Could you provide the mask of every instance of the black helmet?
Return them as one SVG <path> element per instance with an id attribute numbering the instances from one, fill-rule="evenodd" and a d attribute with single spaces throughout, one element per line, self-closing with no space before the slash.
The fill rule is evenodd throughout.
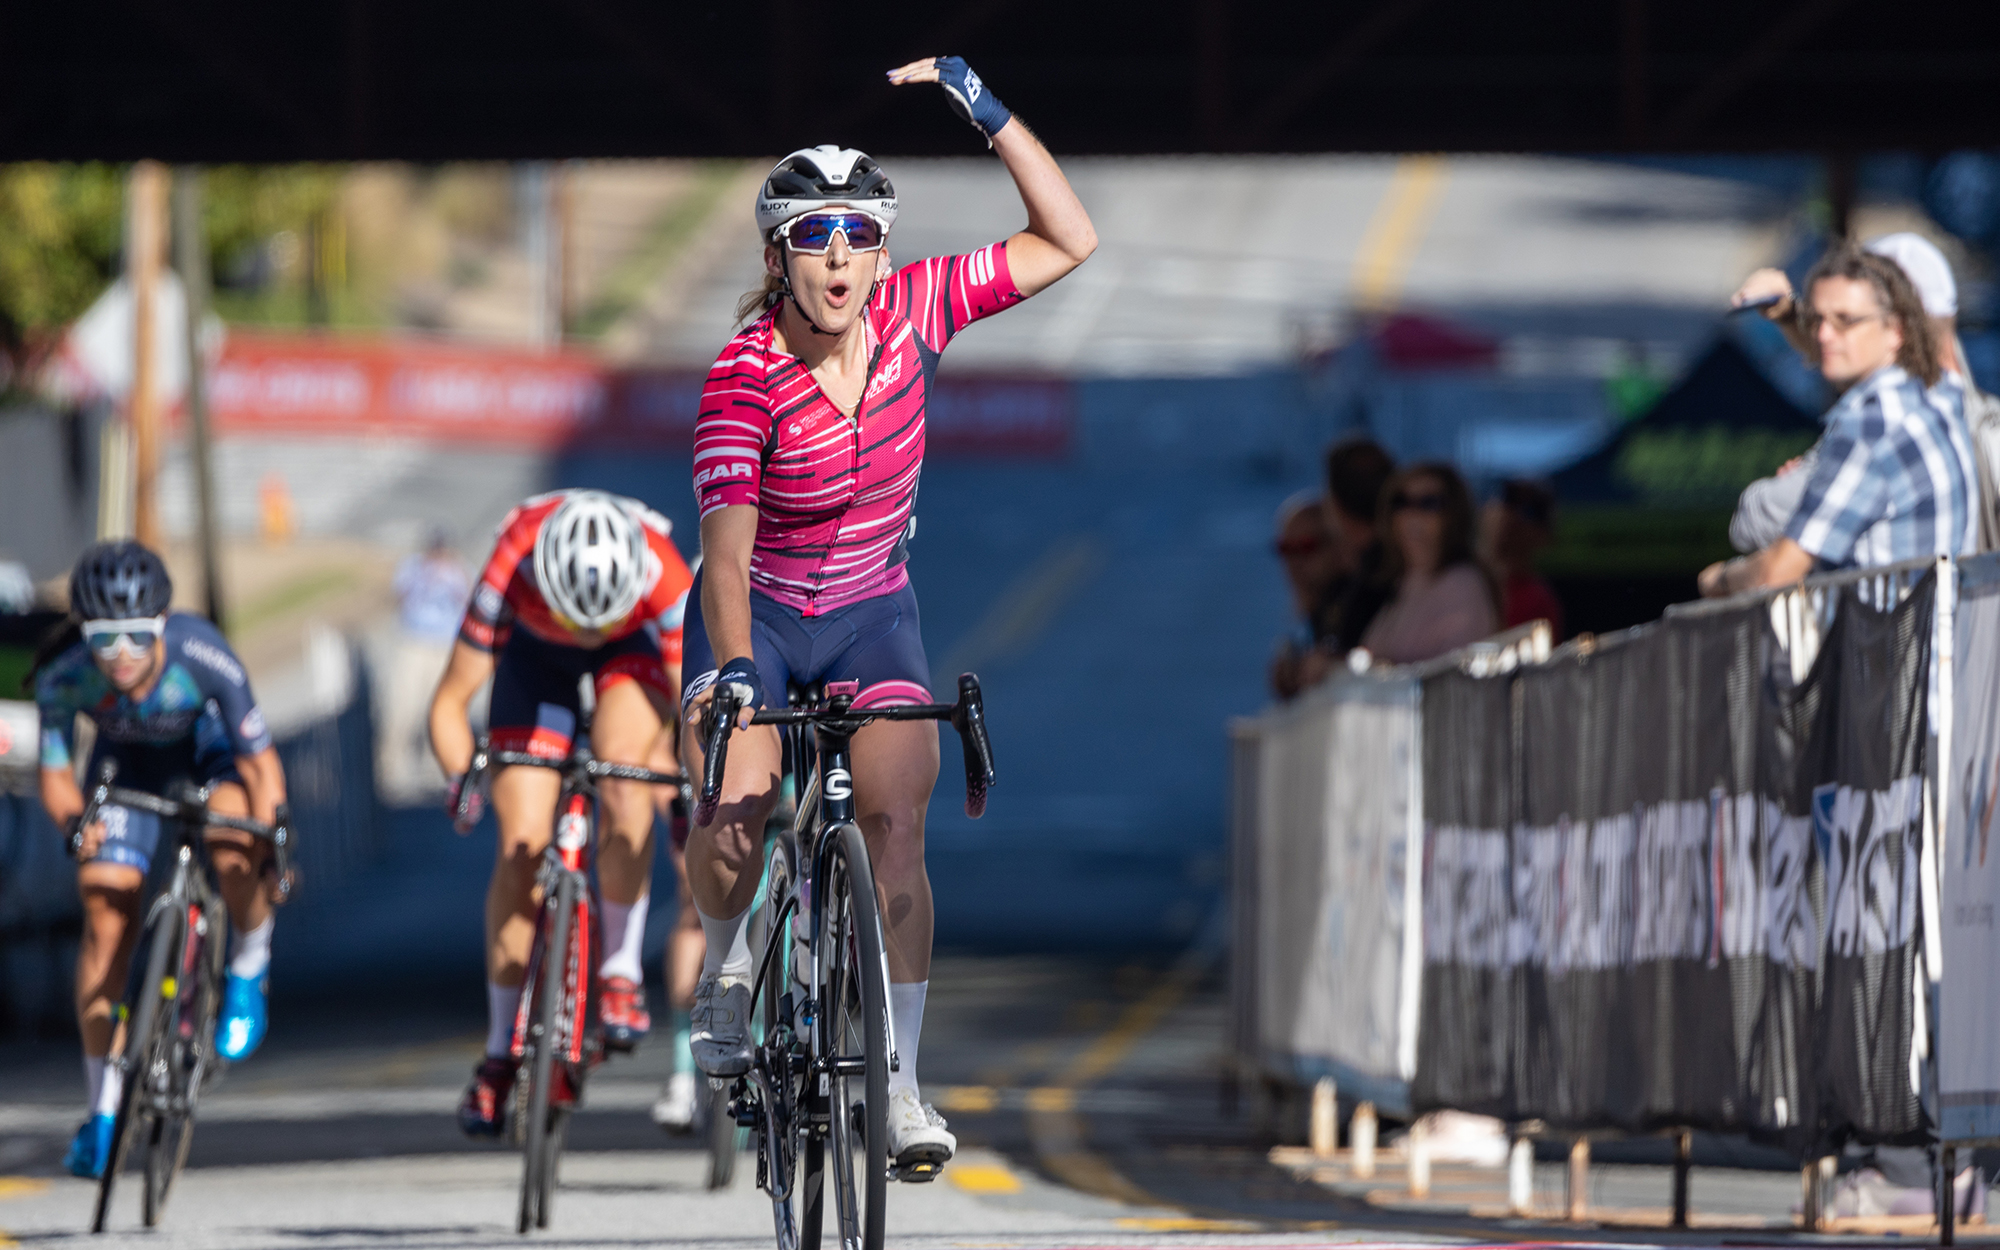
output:
<path id="1" fill-rule="evenodd" d="M 159 556 L 134 540 L 98 542 L 85 550 L 74 567 L 70 582 L 70 605 L 72 615 L 81 620 L 135 619 L 158 616 L 167 612 L 174 592 L 169 572 Z"/>

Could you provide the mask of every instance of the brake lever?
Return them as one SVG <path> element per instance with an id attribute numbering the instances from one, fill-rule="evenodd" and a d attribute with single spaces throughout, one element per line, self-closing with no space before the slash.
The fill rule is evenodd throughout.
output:
<path id="1" fill-rule="evenodd" d="M 280 906 L 289 901 L 296 885 L 295 874 L 291 860 L 291 834 L 289 804 L 280 803 L 274 813 L 272 840 L 276 870 L 275 903 Z"/>
<path id="2" fill-rule="evenodd" d="M 483 736 L 475 742 L 475 749 L 463 780 L 460 784 L 452 818 L 454 830 L 467 834 L 476 821 L 472 819 L 472 810 L 481 791 L 491 762 L 489 741 Z"/>
<path id="3" fill-rule="evenodd" d="M 966 777 L 965 812 L 970 819 L 978 819 L 984 814 L 989 789 L 996 779 L 991 746 L 984 719 L 982 694 L 976 674 L 962 673 L 959 680 L 959 697 L 950 718 L 961 739 Z"/>
<path id="4" fill-rule="evenodd" d="M 83 841 L 83 829 L 96 821 L 102 808 L 109 800 L 109 792 L 118 772 L 118 762 L 112 758 L 101 761 L 97 783 L 93 788 L 89 801 L 66 838 L 65 848 L 69 858 L 75 860 L 80 857 Z"/>
<path id="5" fill-rule="evenodd" d="M 705 743 L 703 781 L 692 818 L 693 826 L 704 827 L 712 823 L 719 801 L 723 781 L 728 742 L 740 713 L 740 703 L 732 692 L 718 687 L 710 703 L 703 727 Z"/>

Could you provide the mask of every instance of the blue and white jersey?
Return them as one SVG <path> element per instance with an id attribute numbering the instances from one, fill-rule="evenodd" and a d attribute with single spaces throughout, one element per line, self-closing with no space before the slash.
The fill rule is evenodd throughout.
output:
<path id="1" fill-rule="evenodd" d="M 1977 477 L 1963 420 L 1946 393 L 1929 391 L 1900 367 L 1891 365 L 1852 385 L 1826 416 L 1826 429 L 1803 497 L 1785 532 L 1826 568 L 1872 567 L 1932 556 L 1968 554 L 1977 549 Z"/>
<path id="2" fill-rule="evenodd" d="M 272 746 L 272 738 L 253 696 L 243 666 L 215 626 L 202 617 L 175 612 L 166 619 L 163 668 L 147 695 L 136 701 L 115 690 L 82 641 L 63 652 L 43 670 L 36 681 L 36 698 L 41 718 L 41 763 L 44 768 L 65 769 L 72 767 L 75 716 L 80 713 L 95 722 L 99 753 L 122 746 L 163 747 L 192 742 L 193 756 L 205 758 L 222 751 L 238 757 L 256 754 Z"/>

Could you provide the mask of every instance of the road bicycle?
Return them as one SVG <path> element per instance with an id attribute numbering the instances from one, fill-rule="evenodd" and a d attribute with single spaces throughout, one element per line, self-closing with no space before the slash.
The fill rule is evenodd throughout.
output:
<path id="1" fill-rule="evenodd" d="M 752 995 L 753 1048 L 750 1070 L 731 1087 L 731 1112 L 757 1135 L 757 1184 L 771 1199 L 779 1250 L 818 1250 L 829 1187 L 842 1250 L 881 1250 L 884 1234 L 886 1186 L 892 1172 L 887 1153 L 888 1076 L 897 1065 L 889 1016 L 887 957 L 871 861 L 855 816 L 850 751 L 852 735 L 875 720 L 949 720 L 960 735 L 964 756 L 968 816 L 979 818 L 995 778 L 979 683 L 973 674 L 963 674 L 956 703 L 854 709 L 858 682 L 831 682 L 799 706 L 756 711 L 749 723 L 781 726 L 799 799 L 792 837 L 775 840 L 767 851 L 762 904 L 769 917 Z M 694 823 L 710 825 L 719 801 L 728 741 L 742 710 L 732 695 L 719 689 L 703 724 L 707 755 Z M 930 1181 L 938 1165 L 918 1163 L 895 1179 Z"/>
<path id="2" fill-rule="evenodd" d="M 564 758 L 492 749 L 484 737 L 478 740 L 466 783 L 462 786 L 454 819 L 467 824 L 496 767 L 546 768 L 562 774 L 554 830 L 536 877 L 541 899 L 510 1051 L 517 1063 L 512 1137 L 524 1149 L 524 1166 L 516 1231 L 548 1227 L 569 1116 L 580 1102 L 585 1075 L 603 1059 L 605 1047 L 600 1017 L 601 904 L 593 877 L 597 840 L 597 782 L 605 777 L 661 785 L 682 785 L 681 776 L 595 759 L 582 731 Z"/>
<path id="3" fill-rule="evenodd" d="M 164 828 L 158 859 L 173 864 L 166 884 L 148 902 L 117 1021 L 124 1025 L 124 1046 L 112 1062 L 123 1083 L 108 1159 L 100 1180 L 91 1231 L 103 1233 L 118 1176 L 136 1146 L 143 1180 L 141 1214 L 145 1227 L 156 1226 L 189 1152 L 198 1100 L 206 1082 L 220 1065 L 214 1038 L 223 992 L 229 921 L 206 845 L 206 830 L 217 827 L 245 832 L 272 843 L 279 903 L 289 897 L 292 885 L 289 815 L 282 804 L 272 825 L 208 810 L 209 791 L 182 781 L 171 798 L 115 786 L 117 761 L 105 760 L 72 839 L 72 854 L 79 848 L 82 829 L 97 821 L 102 807 L 119 806 L 161 816 Z"/>

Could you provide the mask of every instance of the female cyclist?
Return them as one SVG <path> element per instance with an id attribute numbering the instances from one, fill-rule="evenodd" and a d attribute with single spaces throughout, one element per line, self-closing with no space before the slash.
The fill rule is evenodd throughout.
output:
<path id="1" fill-rule="evenodd" d="M 89 826 L 77 827 L 87 805 L 73 763 L 79 715 L 97 727 L 85 778 L 94 783 L 102 762 L 116 761 L 118 786 L 166 797 L 182 779 L 207 788 L 212 811 L 272 823 L 286 795 L 283 767 L 242 665 L 212 622 L 170 609 L 173 589 L 167 568 L 155 553 L 134 541 L 96 543 L 80 556 L 70 579 L 70 615 L 76 626 L 36 675 L 36 695 L 41 721 L 40 797 L 51 819 L 73 833 L 84 919 L 78 950 L 76 996 L 90 1111 L 70 1147 L 65 1164 L 74 1175 L 96 1178 L 105 1168 L 122 1087 L 119 1068 L 106 1062 L 119 1027 L 115 1012 L 136 940 L 142 892 L 163 830 L 159 815 L 107 804 Z M 273 903 L 265 881 L 265 846 L 243 832 L 210 828 L 205 839 L 232 925 L 230 960 L 217 1036 L 218 1054 L 234 1062 L 248 1057 L 265 1037 Z"/>
<path id="2" fill-rule="evenodd" d="M 686 719 L 697 724 L 717 685 L 728 686 L 750 708 L 785 700 L 788 683 L 858 680 L 857 707 L 928 702 L 929 671 L 904 560 L 924 448 L 925 403 L 940 353 L 958 330 L 1048 288 L 1091 255 L 1097 240 L 1086 212 L 1048 151 L 959 58 L 938 56 L 888 72 L 892 84 L 940 83 L 957 112 L 981 131 L 1010 173 L 1026 207 L 1026 229 L 975 252 L 892 268 L 885 242 L 899 207 L 888 177 L 869 156 L 827 145 L 790 154 L 771 171 L 755 203 L 768 277 L 764 291 L 746 303 L 763 314 L 723 349 L 702 393 L 694 460 L 704 556 L 686 632 Z M 891 1086 L 889 1151 L 901 1169 L 949 1160 L 956 1141 L 919 1095 L 916 1070 L 933 930 L 932 900 L 924 863 L 924 814 L 939 768 L 939 737 L 933 724 L 875 722 L 853 738 L 854 797 L 885 906 L 892 1020 L 900 1061 Z M 744 937 L 766 817 L 779 796 L 780 744 L 774 729 L 741 728 L 732 740 L 720 806 L 712 824 L 694 829 L 686 852 L 690 883 L 708 945 L 690 1035 L 695 1061 L 712 1076 L 745 1072 L 752 957 Z M 684 759 L 700 775 L 699 734 L 682 733 Z"/>
<path id="3" fill-rule="evenodd" d="M 588 674 L 596 694 L 590 741 L 598 759 L 634 765 L 656 764 L 678 690 L 681 624 L 691 575 L 669 536 L 671 523 L 636 501 L 591 490 L 566 490 L 535 497 L 510 512 L 474 593 L 429 713 L 433 748 L 451 783 L 448 810 L 454 811 L 475 746 L 467 715 L 470 701 L 489 678 L 493 681 L 489 735 L 493 748 L 563 759 L 568 756 L 581 713 L 580 682 Z M 489 1031 L 485 1054 L 459 1108 L 460 1127 L 471 1136 L 499 1136 L 515 1077 L 512 1040 L 535 923 L 537 871 L 553 830 L 562 777 L 552 770 L 500 768 L 490 788 L 500 839 L 487 899 Z M 643 783 L 606 779 L 599 786 L 603 831 L 597 863 L 603 898 L 602 1020 L 607 1048 L 629 1051 L 648 1030 L 639 957 L 652 857 L 653 795 Z"/>

